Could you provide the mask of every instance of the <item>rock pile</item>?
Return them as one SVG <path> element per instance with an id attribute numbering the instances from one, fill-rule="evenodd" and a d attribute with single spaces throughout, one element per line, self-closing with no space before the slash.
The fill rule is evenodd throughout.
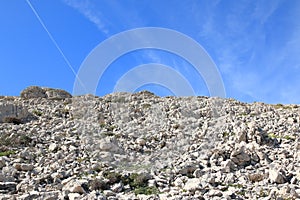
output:
<path id="1" fill-rule="evenodd" d="M 29 87 L 22 92 L 20 97 L 1 97 L 0 102 L 0 117 L 7 116 L 24 117 L 28 120 L 18 122 L 1 120 L 0 127 L 0 199 L 152 199 L 296 199 L 300 199 L 300 108 L 296 105 L 271 105 L 260 103 L 247 104 L 230 99 L 199 97 L 170 97 L 160 98 L 149 92 L 130 93 L 117 93 L 99 97 L 88 95 L 73 97 L 65 91 L 35 87 Z M 35 118 L 26 117 L 33 114 Z"/>

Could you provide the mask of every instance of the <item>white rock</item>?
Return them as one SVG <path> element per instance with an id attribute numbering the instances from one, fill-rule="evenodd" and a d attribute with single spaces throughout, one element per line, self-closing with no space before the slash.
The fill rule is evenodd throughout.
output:
<path id="1" fill-rule="evenodd" d="M 144 146 L 146 144 L 146 140 L 142 138 L 139 138 L 136 140 L 137 144 L 138 144 L 142 146 Z"/>
<path id="2" fill-rule="evenodd" d="M 176 187 L 183 187 L 184 185 L 184 180 L 183 182 L 182 177 L 179 177 L 175 179 L 174 184 Z"/>
<path id="3" fill-rule="evenodd" d="M 198 178 L 191 178 L 193 179 L 188 179 L 184 186 L 184 189 L 188 191 L 193 191 L 201 188 L 201 180 Z"/>
<path id="4" fill-rule="evenodd" d="M 223 195 L 221 191 L 213 189 L 211 189 L 210 191 L 209 189 L 208 196 L 212 197 L 215 196 L 221 197 Z"/>
<path id="5" fill-rule="evenodd" d="M 57 150 L 58 146 L 56 143 L 51 143 L 49 146 L 49 151 L 52 152 L 56 150 Z"/>
<path id="6" fill-rule="evenodd" d="M 111 186 L 111 190 L 116 193 L 120 192 L 124 189 L 123 188 L 124 185 L 120 182 L 121 183 L 117 183 Z"/>
<path id="7" fill-rule="evenodd" d="M 83 199 L 79 196 L 82 196 L 80 194 L 76 193 L 69 193 L 68 196 L 69 200 L 78 200 Z"/>
<path id="8" fill-rule="evenodd" d="M 72 193 L 77 193 L 81 194 L 85 193 L 85 191 L 82 187 L 80 182 L 75 180 L 73 180 L 69 182 L 64 186 L 63 185 L 63 190 L 66 191 L 70 191 Z"/>
<path id="9" fill-rule="evenodd" d="M 113 191 L 109 190 L 105 190 L 104 189 L 103 194 L 108 197 L 113 196 L 115 196 L 115 193 Z"/>
<path id="10" fill-rule="evenodd" d="M 282 173 L 278 170 L 274 169 L 270 169 L 269 172 L 269 178 L 271 182 L 272 183 L 276 183 L 281 184 L 286 182 L 286 179 Z"/>
<path id="11" fill-rule="evenodd" d="M 221 163 L 222 168 L 223 167 L 222 171 L 227 173 L 232 172 L 232 171 L 234 168 L 234 163 L 229 159 L 225 161 L 222 161 Z"/>

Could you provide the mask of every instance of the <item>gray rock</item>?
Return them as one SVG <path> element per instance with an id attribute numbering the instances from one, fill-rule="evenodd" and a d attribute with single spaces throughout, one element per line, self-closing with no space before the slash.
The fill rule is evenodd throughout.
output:
<path id="1" fill-rule="evenodd" d="M 39 98 L 44 98 L 53 99 L 59 100 L 67 98 L 72 98 L 72 95 L 69 93 L 65 91 L 60 89 L 44 88 L 36 86 L 30 86 L 22 91 L 20 95 L 22 99 L 23 97 L 24 99 Z"/>
<path id="2" fill-rule="evenodd" d="M 286 182 L 287 181 L 285 175 L 280 171 L 282 170 L 270 169 L 269 172 L 269 178 L 271 183 L 275 183 L 282 184 Z"/>
<path id="3" fill-rule="evenodd" d="M 46 98 L 47 96 L 45 90 L 43 88 L 36 86 L 30 86 L 28 87 L 22 91 L 20 95 L 22 99 L 23 98 L 25 99 L 38 98 Z"/>
<path id="4" fill-rule="evenodd" d="M 43 88 L 48 99 L 57 100 L 65 99 L 68 98 L 72 98 L 72 95 L 69 93 L 65 91 L 60 89 L 44 88 Z"/>
<path id="5" fill-rule="evenodd" d="M 34 169 L 34 166 L 31 164 L 17 163 L 15 163 L 14 166 L 18 171 L 30 171 Z"/>
<path id="6" fill-rule="evenodd" d="M 254 182 L 258 182 L 263 180 L 264 179 L 264 175 L 259 173 L 252 173 L 254 174 L 249 174 L 248 177 L 250 181 Z"/>
<path id="7" fill-rule="evenodd" d="M 18 185 L 14 182 L 0 182 L 0 193 L 10 193 L 16 191 L 16 186 Z"/>
<path id="8" fill-rule="evenodd" d="M 201 179 L 197 178 L 191 178 L 193 179 L 188 179 L 183 188 L 188 191 L 194 191 L 201 188 Z"/>
<path id="9" fill-rule="evenodd" d="M 245 146 L 241 143 L 238 148 L 231 153 L 231 160 L 236 164 L 239 166 L 248 166 L 246 165 L 250 164 L 250 161 L 251 159 L 248 153 L 246 153 L 245 148 Z"/>
<path id="10" fill-rule="evenodd" d="M 18 200 L 32 200 L 40 198 L 39 197 L 39 195 L 37 194 L 24 194 L 20 196 L 19 195 Z"/>
<path id="11" fill-rule="evenodd" d="M 226 173 L 232 172 L 233 171 L 235 167 L 233 162 L 229 159 L 227 160 L 222 162 L 221 165 L 223 167 L 222 171 Z"/>
<path id="12" fill-rule="evenodd" d="M 15 179 L 12 175 L 11 177 L 11 174 L 6 174 L 0 173 L 0 182 L 11 182 L 15 181 Z"/>
<path id="13" fill-rule="evenodd" d="M 0 157 L 0 169 L 2 169 L 5 165 L 6 167 L 6 163 L 9 161 L 6 159 L 5 160 L 5 156 L 1 156 L 3 157 Z"/>
<path id="14" fill-rule="evenodd" d="M 68 191 L 72 193 L 77 193 L 82 194 L 86 193 L 80 182 L 75 180 L 73 180 L 69 181 L 65 186 L 63 186 L 62 190 L 64 191 Z"/>
<path id="15" fill-rule="evenodd" d="M 20 98 L 0 97 L 0 103 L 5 104 L 19 105 L 29 111 L 38 110 L 42 113 L 37 120 L 18 125 L 1 124 L 0 133 L 5 135 L 4 141 L 8 138 L 27 133 L 32 140 L 28 143 L 20 136 L 20 144 L 1 148 L 5 151 L 11 148 L 17 153 L 4 157 L 0 157 L 0 182 L 5 183 L 9 182 L 18 183 L 14 191 L 9 185 L 3 186 L 11 199 L 121 199 L 187 199 L 274 199 L 278 198 L 293 199 L 299 198 L 300 169 L 299 162 L 300 138 L 298 133 L 300 129 L 300 108 L 286 107 L 278 109 L 271 105 L 258 103 L 247 104 L 228 99 L 222 99 L 218 105 L 211 98 L 199 97 L 169 97 L 161 98 L 149 95 L 123 93 L 111 94 L 103 97 L 85 96 L 73 98 L 69 95 L 54 89 L 40 88 L 32 88 L 32 92 L 28 89 Z M 147 195 L 143 194 L 135 195 L 136 184 L 142 190 L 158 192 L 155 188 L 159 189 L 159 194 Z M 65 109 L 71 112 L 70 117 L 60 117 Z M 149 174 L 149 178 L 145 179 L 136 175 L 143 173 Z M 71 113 L 77 109 L 82 117 L 77 117 Z M 73 105 L 75 99 L 83 100 Z M 50 100 L 66 98 L 62 101 Z M 15 109 L 8 106 L 9 111 Z"/>
<path id="16" fill-rule="evenodd" d="M 0 102 L 0 123 L 11 123 L 18 124 L 22 123 L 27 122 L 34 118 L 32 114 L 28 112 L 28 110 L 23 107 L 22 106 L 9 103 L 4 103 Z"/>
<path id="17" fill-rule="evenodd" d="M 179 177 L 175 179 L 174 184 L 177 188 L 178 187 L 182 188 L 182 186 L 183 188 L 185 181 L 186 183 L 185 178 L 187 179 L 187 177 L 183 178 L 185 177 Z"/>

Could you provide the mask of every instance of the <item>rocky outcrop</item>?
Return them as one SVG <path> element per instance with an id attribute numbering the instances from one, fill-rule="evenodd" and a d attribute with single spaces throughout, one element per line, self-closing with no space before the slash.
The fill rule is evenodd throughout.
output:
<path id="1" fill-rule="evenodd" d="M 89 95 L 69 98 L 70 96 L 42 88 L 23 93 L 22 97 L 0 99 L 6 111 L 0 113 L 19 113 L 5 116 L 21 116 L 20 106 L 24 111 L 35 113 L 37 119 L 24 124 L 0 123 L 0 147 L 5 145 L 5 149 L 0 152 L 0 198 L 13 199 L 213 199 L 300 199 L 300 131 L 300 108 L 296 105 L 270 105 L 259 103 L 246 104 L 234 100 L 202 97 L 170 97 L 160 98 L 148 92 L 132 93 L 118 93 L 100 97 Z M 62 100 L 58 101 L 49 100 L 53 97 Z M 20 105 L 17 109 L 11 105 Z"/>
<path id="2" fill-rule="evenodd" d="M 38 98 L 43 98 L 54 99 L 59 100 L 67 98 L 71 98 L 72 96 L 71 94 L 65 91 L 60 89 L 44 88 L 36 86 L 30 86 L 22 91 L 20 95 L 21 97 L 25 99 Z"/>

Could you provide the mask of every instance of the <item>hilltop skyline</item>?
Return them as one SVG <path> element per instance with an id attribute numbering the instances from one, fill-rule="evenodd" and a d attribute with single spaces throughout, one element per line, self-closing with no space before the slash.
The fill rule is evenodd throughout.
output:
<path id="1" fill-rule="evenodd" d="M 59 88 L 72 92 L 76 75 L 85 59 L 97 45 L 118 33 L 128 30 L 145 27 L 160 27 L 175 30 L 192 38 L 202 46 L 217 66 L 223 80 L 227 97 L 247 102 L 260 101 L 268 103 L 300 103 L 300 21 L 300 1 L 245 1 L 241 2 L 231 1 L 174 1 L 170 2 L 152 1 L 101 1 L 89 0 L 77 1 L 73 0 L 39 1 L 35 0 L 13 1 L 6 0 L 0 3 L 0 64 L 1 68 L 0 79 L 0 94 L 16 96 L 25 88 L 31 85 Z M 99 82 L 96 94 L 101 96 L 112 92 L 116 83 L 125 73 L 142 64 L 157 63 L 168 66 L 182 74 L 190 83 L 197 96 L 210 96 L 203 79 L 187 61 L 171 53 L 155 49 L 145 49 L 131 52 L 118 58 L 107 69 Z M 161 96 L 170 95 L 168 88 L 149 84 L 138 88 L 142 90 L 147 89 Z"/>

